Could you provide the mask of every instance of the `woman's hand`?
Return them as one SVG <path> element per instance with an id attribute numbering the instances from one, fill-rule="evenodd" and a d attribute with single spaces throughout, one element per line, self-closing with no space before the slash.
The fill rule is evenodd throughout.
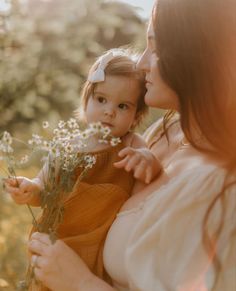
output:
<path id="1" fill-rule="evenodd" d="M 100 290 L 109 291 L 113 291 L 115 290 L 91 273 L 89 269 L 76 253 L 62 241 L 58 240 L 53 244 L 47 234 L 39 233 L 37 232 L 32 234 L 31 239 L 29 242 L 29 249 L 33 254 L 31 259 L 31 263 L 34 267 L 35 277 L 51 290 L 58 291 L 78 291 L 76 290 L 85 291 L 89 291 L 93 290 L 96 291 Z"/>
<path id="2" fill-rule="evenodd" d="M 135 178 L 139 180 L 148 184 L 149 183 L 159 174 L 162 168 L 160 163 L 151 152 L 149 149 L 145 148 L 141 148 L 137 149 L 129 147 L 126 147 L 119 152 L 119 156 L 124 159 L 121 160 L 121 161 L 114 163 L 114 166 L 118 168 L 124 168 L 127 172 L 132 171 L 133 171 L 134 175 Z"/>

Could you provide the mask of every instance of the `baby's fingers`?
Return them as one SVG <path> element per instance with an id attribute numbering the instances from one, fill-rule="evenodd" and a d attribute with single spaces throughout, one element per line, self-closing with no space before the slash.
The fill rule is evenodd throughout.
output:
<path id="1" fill-rule="evenodd" d="M 19 186 L 18 185 L 18 181 L 14 178 L 6 178 L 4 179 L 3 180 L 3 181 L 6 187 L 8 185 L 15 187 Z"/>
<path id="2" fill-rule="evenodd" d="M 132 170 L 135 170 L 135 168 L 140 162 L 141 157 L 138 155 L 134 155 L 130 157 L 129 158 L 129 159 L 125 167 L 125 170 L 128 172 Z"/>
<path id="3" fill-rule="evenodd" d="M 135 152 L 135 150 L 130 147 L 127 147 L 123 149 L 118 153 L 119 157 L 121 157 L 121 158 L 125 156 L 130 155 L 130 156 L 134 154 Z"/>
<path id="4" fill-rule="evenodd" d="M 146 183 L 146 162 L 142 160 L 135 168 L 134 171 L 134 177 L 137 179 L 141 180 L 141 181 Z"/>
<path id="5" fill-rule="evenodd" d="M 20 205 L 25 204 L 29 203 L 28 202 L 28 197 L 23 196 L 19 195 L 11 195 L 11 197 L 14 201 L 15 203 Z"/>
<path id="6" fill-rule="evenodd" d="M 10 194 L 18 195 L 21 194 L 21 190 L 20 192 L 19 188 L 13 187 L 9 185 L 5 184 L 5 191 Z"/>
<path id="7" fill-rule="evenodd" d="M 117 168 L 124 168 L 126 165 L 129 159 L 129 158 L 127 155 L 125 158 L 119 161 L 114 163 L 113 165 Z"/>
<path id="8" fill-rule="evenodd" d="M 146 172 L 145 183 L 148 184 L 151 182 L 153 175 L 152 167 L 147 167 Z"/>

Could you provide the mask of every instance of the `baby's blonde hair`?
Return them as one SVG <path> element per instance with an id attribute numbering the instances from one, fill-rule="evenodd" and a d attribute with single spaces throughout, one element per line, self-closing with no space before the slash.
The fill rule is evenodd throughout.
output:
<path id="1" fill-rule="evenodd" d="M 128 49 L 111 49 L 98 58 L 92 66 L 89 71 L 88 77 L 82 89 L 80 104 L 79 108 L 75 111 L 76 117 L 81 120 L 85 122 L 85 118 L 84 114 L 87 106 L 88 100 L 94 93 L 95 88 L 98 83 L 93 83 L 88 80 L 89 78 L 97 68 L 99 64 L 102 57 L 109 52 L 113 52 L 113 58 L 109 62 L 104 70 L 105 76 L 120 76 L 129 78 L 138 81 L 140 89 L 136 114 L 136 118 L 135 127 L 139 124 L 142 119 L 147 111 L 147 107 L 144 101 L 144 97 L 146 93 L 145 80 L 145 74 L 141 71 L 136 68 L 137 58 L 138 60 L 138 55 L 133 53 Z"/>

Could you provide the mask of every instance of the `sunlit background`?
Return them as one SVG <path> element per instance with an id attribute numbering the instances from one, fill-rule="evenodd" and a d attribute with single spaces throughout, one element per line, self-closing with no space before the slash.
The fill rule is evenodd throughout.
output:
<path id="1" fill-rule="evenodd" d="M 86 77 L 89 67 L 100 54 L 111 47 L 130 46 L 141 52 L 145 46 L 145 37 L 146 23 L 152 7 L 152 0 L 107 1 L 103 0 L 0 0 L 0 117 L 0 132 L 7 130 L 20 139 L 28 139 L 32 133 L 40 133 L 41 123 L 47 119 L 53 127 L 60 119 L 69 119 L 78 105 L 81 87 Z M 17 282 L 22 279 L 25 271 L 27 259 L 26 243 L 31 225 L 31 217 L 26 206 L 16 206 L 8 196 L 1 191 L 0 198 L 0 290 L 16 290 Z M 32 164 L 27 168 L 16 173 L 32 177 L 38 172 L 40 164 Z M 156 114 L 151 112 L 150 116 L 143 124 L 140 131 L 144 130 Z M 1 164 L 1 177 L 6 175 Z"/>
<path id="2" fill-rule="evenodd" d="M 152 9 L 152 5 L 153 7 L 154 0 L 121 0 L 119 1 L 133 6 L 139 9 L 137 11 L 140 16 L 145 19 L 148 19 L 149 15 L 150 16 Z M 112 1 L 114 0 L 109 0 Z"/>
<path id="3" fill-rule="evenodd" d="M 145 19 L 147 19 L 149 16 L 150 15 L 154 0 L 120 0 L 120 1 L 138 8 L 138 11 L 139 15 Z M 2 0 L 0 3 L 0 10 L 3 11 L 7 11 L 10 7 L 9 1 L 5 0 Z M 116 2 L 113 0 L 107 0 L 111 2 Z M 46 1 L 51 1 L 49 0 L 43 0 Z"/>

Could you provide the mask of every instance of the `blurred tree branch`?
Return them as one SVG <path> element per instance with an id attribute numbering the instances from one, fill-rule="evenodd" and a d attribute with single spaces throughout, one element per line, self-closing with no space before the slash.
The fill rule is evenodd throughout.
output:
<path id="1" fill-rule="evenodd" d="M 51 119 L 67 118 L 78 105 L 80 88 L 85 79 L 89 65 L 93 62 L 94 58 L 109 48 L 132 44 L 136 45 L 142 49 L 144 45 L 144 33 L 145 25 L 133 8 L 127 4 L 116 2 L 107 2 L 100 0 L 51 0 L 47 1 L 39 0 L 24 1 L 20 0 L 9 0 L 10 6 L 9 11 L 0 11 L 0 112 L 1 116 L 0 123 L 1 130 L 17 130 L 20 125 L 30 124 L 34 125 L 43 119 Z"/>

